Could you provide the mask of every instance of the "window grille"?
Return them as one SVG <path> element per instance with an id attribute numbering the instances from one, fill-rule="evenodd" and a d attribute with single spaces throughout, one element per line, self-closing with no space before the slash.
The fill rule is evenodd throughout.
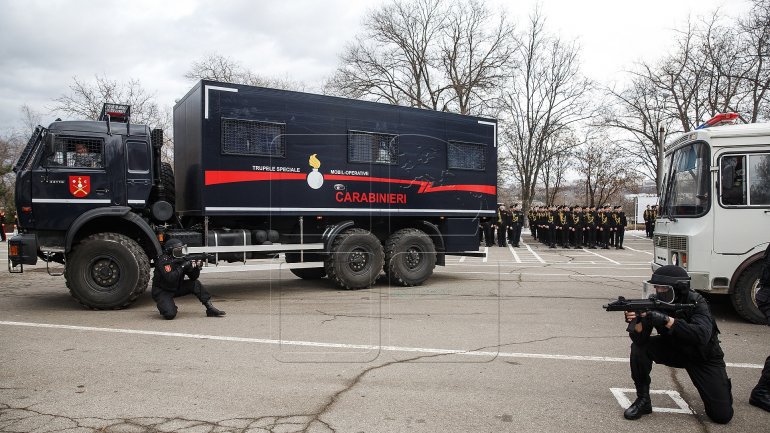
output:
<path id="1" fill-rule="evenodd" d="M 368 163 L 394 165 L 398 163 L 398 135 L 374 133 L 355 131 L 350 131 L 348 135 L 348 161 L 358 163 Z"/>
<path id="2" fill-rule="evenodd" d="M 222 153 L 227 154 L 254 155 L 277 157 L 285 157 L 285 124 L 247 120 L 229 119 L 222 119 Z"/>
<path id="3" fill-rule="evenodd" d="M 103 168 L 102 143 L 101 139 L 87 138 L 61 137 L 56 137 L 54 144 L 54 152 L 46 158 L 46 166 L 53 167 L 96 168 Z"/>
<path id="4" fill-rule="evenodd" d="M 450 141 L 448 144 L 447 161 L 448 160 L 448 169 L 457 169 L 476 170 L 481 171 L 485 170 L 485 149 L 484 145 L 464 142 Z"/>

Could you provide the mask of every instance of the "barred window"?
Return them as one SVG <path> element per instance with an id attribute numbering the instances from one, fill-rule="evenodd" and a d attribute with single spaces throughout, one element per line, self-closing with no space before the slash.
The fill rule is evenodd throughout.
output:
<path id="1" fill-rule="evenodd" d="M 249 120 L 227 119 L 222 119 L 222 153 L 227 154 L 254 155 L 281 157 L 285 157 L 285 124 Z"/>
<path id="2" fill-rule="evenodd" d="M 357 163 L 398 164 L 398 136 L 396 135 L 374 133 L 355 131 L 349 131 L 348 138 L 348 161 Z"/>
<path id="3" fill-rule="evenodd" d="M 448 162 L 448 168 L 453 169 L 458 169 L 477 170 L 481 171 L 485 170 L 485 149 L 484 145 L 464 142 L 450 141 L 448 144 L 447 158 Z"/>
<path id="4" fill-rule="evenodd" d="M 103 168 L 102 143 L 101 139 L 87 138 L 63 137 L 56 136 L 54 143 L 54 151 L 46 159 L 46 166 L 51 167 L 95 168 Z"/>

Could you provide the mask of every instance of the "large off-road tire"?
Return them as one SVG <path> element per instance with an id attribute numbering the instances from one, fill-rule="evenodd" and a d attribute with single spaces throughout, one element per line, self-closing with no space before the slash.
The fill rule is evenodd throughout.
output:
<path id="1" fill-rule="evenodd" d="M 172 166 L 168 163 L 162 161 L 161 168 L 160 179 L 165 191 L 166 199 L 175 207 L 175 180 Z"/>
<path id="2" fill-rule="evenodd" d="M 320 267 L 318 268 L 290 268 L 289 270 L 296 276 L 302 279 L 309 280 L 314 280 L 321 279 L 326 276 L 326 271 L 324 267 Z M 323 261 L 320 254 L 316 253 L 312 253 L 304 252 L 304 258 L 306 262 L 318 262 Z M 286 252 L 285 257 L 287 263 L 296 263 L 300 262 L 300 254 L 295 252 Z"/>
<path id="3" fill-rule="evenodd" d="M 383 247 L 378 238 L 369 231 L 356 228 L 351 228 L 338 235 L 333 242 L 331 253 L 325 262 L 326 275 L 339 286 L 346 289 L 358 289 L 371 287 L 383 269 L 384 259 Z"/>
<path id="4" fill-rule="evenodd" d="M 436 264 L 436 255 L 435 246 L 429 236 L 421 230 L 410 228 L 395 231 L 388 239 L 385 246 L 385 262 L 384 269 L 391 283 L 403 286 L 413 286 L 420 285 L 431 276 Z"/>
<path id="5" fill-rule="evenodd" d="M 150 276 L 150 263 L 145 251 L 133 240 L 121 234 L 113 233 L 97 233 L 86 238 L 73 247 L 67 258 L 65 270 L 66 284 L 72 296 L 81 304 L 91 309 L 119 309 L 127 307 L 142 293 L 146 290 Z"/>
<path id="6" fill-rule="evenodd" d="M 767 320 L 764 315 L 757 306 L 755 298 L 762 269 L 763 264 L 760 262 L 752 265 L 743 271 L 736 282 L 735 291 L 730 295 L 732 303 L 737 313 L 745 319 L 756 324 L 766 324 Z"/>

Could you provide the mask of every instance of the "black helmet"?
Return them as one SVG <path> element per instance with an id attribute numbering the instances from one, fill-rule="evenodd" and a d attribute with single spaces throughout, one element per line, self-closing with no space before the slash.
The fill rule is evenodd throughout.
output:
<path id="1" fill-rule="evenodd" d="M 676 293 L 676 297 L 680 302 L 683 301 L 690 289 L 690 283 L 691 279 L 687 272 L 681 267 L 673 265 L 666 265 L 657 269 L 653 274 L 649 281 L 650 284 L 669 285 L 673 287 Z"/>
<path id="2" fill-rule="evenodd" d="M 178 258 L 182 257 L 183 253 L 183 247 L 185 246 L 183 242 L 178 239 L 172 238 L 166 242 L 163 248 L 164 253 Z"/>

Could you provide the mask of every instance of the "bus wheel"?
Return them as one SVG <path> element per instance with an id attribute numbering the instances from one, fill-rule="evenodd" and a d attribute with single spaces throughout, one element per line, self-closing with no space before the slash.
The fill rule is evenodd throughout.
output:
<path id="1" fill-rule="evenodd" d="M 747 320 L 757 324 L 766 324 L 767 321 L 764 315 L 757 307 L 755 297 L 762 269 L 762 262 L 752 265 L 742 272 L 735 284 L 735 289 L 731 296 L 731 300 L 734 307 L 738 314 Z"/>
<path id="2" fill-rule="evenodd" d="M 408 228 L 396 231 L 387 239 L 385 251 L 385 271 L 391 283 L 403 286 L 413 286 L 420 285 L 431 276 L 436 264 L 436 257 L 435 246 L 428 235 L 417 229 Z"/>
<path id="3" fill-rule="evenodd" d="M 347 230 L 336 237 L 331 248 L 331 253 L 325 263 L 326 273 L 332 281 L 341 287 L 347 289 L 358 289 L 372 287 L 383 268 L 384 254 L 382 246 L 378 238 L 367 230 L 353 228 Z"/>
<path id="4" fill-rule="evenodd" d="M 137 242 L 124 235 L 116 233 L 97 233 L 86 238 L 76 245 L 68 255 L 65 270 L 65 280 L 72 296 L 81 304 L 91 309 L 120 309 L 129 306 L 147 287 L 150 276 L 150 264 L 147 255 Z"/>

